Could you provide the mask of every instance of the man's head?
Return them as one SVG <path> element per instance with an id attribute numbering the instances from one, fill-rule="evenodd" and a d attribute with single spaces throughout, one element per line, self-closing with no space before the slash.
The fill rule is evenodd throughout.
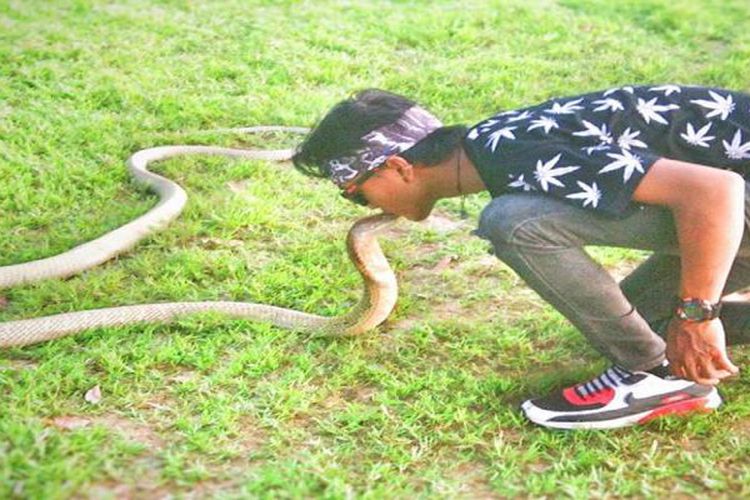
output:
<path id="1" fill-rule="evenodd" d="M 381 90 L 369 89 L 335 105 L 317 125 L 298 148 L 293 159 L 296 168 L 308 175 L 330 179 L 340 187 L 344 196 L 356 202 L 381 208 L 385 211 L 415 219 L 426 217 L 437 199 L 421 179 L 418 168 L 436 165 L 450 157 L 457 148 L 466 130 L 463 126 L 443 127 L 436 118 L 407 98 Z"/>

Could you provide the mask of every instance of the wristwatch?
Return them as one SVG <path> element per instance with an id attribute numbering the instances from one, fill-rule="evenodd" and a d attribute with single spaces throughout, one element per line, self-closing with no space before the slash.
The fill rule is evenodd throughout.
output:
<path id="1" fill-rule="evenodd" d="M 696 298 L 678 298 L 674 313 L 677 318 L 691 322 L 700 322 L 713 320 L 719 317 L 722 305 L 720 301 L 712 304 L 710 301 Z"/>

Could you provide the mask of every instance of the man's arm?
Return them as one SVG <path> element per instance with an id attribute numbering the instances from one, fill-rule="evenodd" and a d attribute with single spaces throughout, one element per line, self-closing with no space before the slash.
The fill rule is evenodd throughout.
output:
<path id="1" fill-rule="evenodd" d="M 654 163 L 634 193 L 633 200 L 643 203 L 666 206 L 672 211 L 676 225 L 681 256 L 681 284 L 679 293 L 681 298 L 696 298 L 718 302 L 741 241 L 744 225 L 744 180 L 738 174 L 705 166 L 663 158 Z M 738 372 L 727 356 L 723 328 L 719 319 L 697 323 L 673 319 L 668 327 L 667 354 L 674 374 L 703 383 L 717 384 L 720 379 Z"/>

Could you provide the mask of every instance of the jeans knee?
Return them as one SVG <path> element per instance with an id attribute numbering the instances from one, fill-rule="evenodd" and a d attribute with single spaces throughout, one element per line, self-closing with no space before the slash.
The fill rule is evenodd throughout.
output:
<path id="1" fill-rule="evenodd" d="M 528 247 L 542 249 L 553 249 L 570 247 L 571 235 L 566 226 L 572 220 L 569 207 L 565 204 L 549 197 L 530 194 L 509 194 L 495 198 L 486 206 L 481 215 L 477 235 L 491 241 L 494 245 Z"/>
<path id="2" fill-rule="evenodd" d="M 508 194 L 493 199 L 482 212 L 476 234 L 481 237 L 490 240 L 496 248 L 502 246 L 506 247 L 535 249 L 541 251 L 556 251 L 583 245 L 583 239 L 579 236 L 587 222 L 582 210 L 547 196 L 528 194 Z"/>
<path id="3" fill-rule="evenodd" d="M 484 208 L 480 216 L 478 227 L 476 234 L 481 237 L 488 240 L 497 245 L 501 244 L 505 245 L 513 243 L 514 238 L 514 234 L 518 227 L 523 224 L 525 219 L 518 210 L 519 205 L 515 203 L 517 196 L 511 195 L 495 198 Z"/>

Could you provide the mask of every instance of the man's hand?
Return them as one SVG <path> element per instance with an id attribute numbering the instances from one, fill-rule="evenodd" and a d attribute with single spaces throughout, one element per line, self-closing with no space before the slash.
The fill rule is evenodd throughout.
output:
<path id="1" fill-rule="evenodd" d="M 739 369 L 729 360 L 726 352 L 725 335 L 723 325 L 719 319 L 700 322 L 689 322 L 674 318 L 670 322 L 667 332 L 667 355 L 673 374 L 679 377 L 692 380 L 698 383 L 716 385 L 722 379 L 738 373 Z"/>

